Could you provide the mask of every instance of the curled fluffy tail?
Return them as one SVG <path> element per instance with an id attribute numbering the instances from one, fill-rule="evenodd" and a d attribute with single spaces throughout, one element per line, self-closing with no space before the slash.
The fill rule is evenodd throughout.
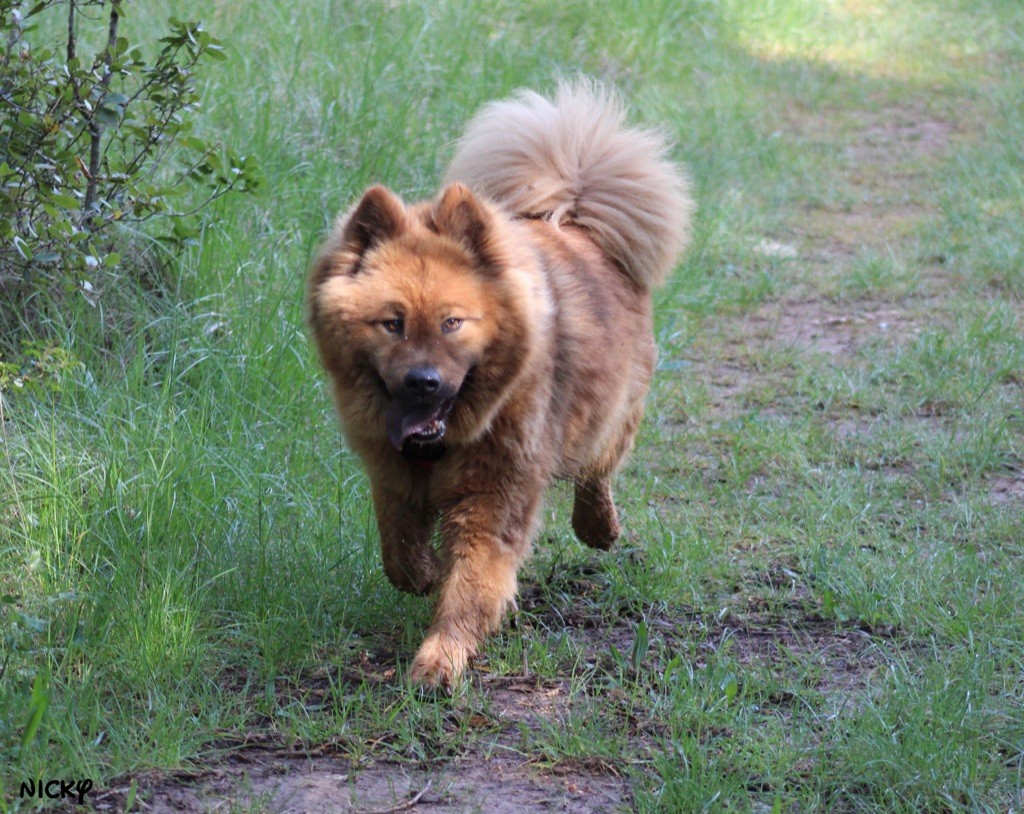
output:
<path id="1" fill-rule="evenodd" d="M 521 90 L 511 99 L 489 103 L 469 123 L 446 174 L 446 182 L 459 181 L 517 215 L 546 217 L 557 225 L 571 223 L 588 229 L 599 246 L 640 285 L 651 289 L 665 280 L 687 242 L 692 204 L 685 175 L 667 156 L 668 147 L 660 133 L 626 126 L 624 109 L 615 93 L 586 79 L 560 84 L 553 101 L 531 91 Z"/>

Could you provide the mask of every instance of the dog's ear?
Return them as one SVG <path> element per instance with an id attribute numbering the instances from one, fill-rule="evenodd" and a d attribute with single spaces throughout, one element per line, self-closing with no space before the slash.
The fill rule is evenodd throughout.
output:
<path id="1" fill-rule="evenodd" d="M 430 214 L 428 226 L 437 233 L 451 238 L 472 254 L 483 268 L 493 268 L 498 265 L 501 253 L 497 243 L 493 216 L 488 207 L 478 200 L 467 187 L 460 183 L 453 183 L 444 189 L 436 201 Z"/>
<path id="2" fill-rule="evenodd" d="M 321 245 L 313 262 L 308 279 L 309 291 L 313 291 L 326 280 L 337 275 L 345 274 L 351 276 L 358 274 L 362 267 L 363 255 L 373 246 L 402 232 L 407 226 L 405 206 L 398 197 L 382 186 L 377 185 L 368 189 L 358 203 L 339 219 L 330 237 Z"/>
<path id="3" fill-rule="evenodd" d="M 377 185 L 367 189 L 360 201 L 349 213 L 342 229 L 342 245 L 344 249 L 359 257 L 378 243 L 396 236 L 406 228 L 406 212 L 403 201 L 383 186 Z"/>

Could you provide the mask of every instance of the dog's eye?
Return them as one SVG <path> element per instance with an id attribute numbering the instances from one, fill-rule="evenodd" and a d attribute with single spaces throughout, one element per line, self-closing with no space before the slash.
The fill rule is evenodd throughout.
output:
<path id="1" fill-rule="evenodd" d="M 464 321 L 460 318 L 450 317 L 443 322 L 443 331 L 446 333 L 450 333 L 459 329 Z"/>
<path id="2" fill-rule="evenodd" d="M 395 318 L 393 319 L 385 320 L 381 322 L 382 327 L 389 333 L 394 334 L 401 334 L 404 330 L 404 321 L 400 318 Z"/>

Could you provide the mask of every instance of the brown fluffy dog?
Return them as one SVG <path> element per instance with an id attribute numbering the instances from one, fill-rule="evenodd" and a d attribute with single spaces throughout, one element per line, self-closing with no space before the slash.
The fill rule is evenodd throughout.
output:
<path id="1" fill-rule="evenodd" d="M 371 187 L 337 225 L 313 264 L 308 287 L 309 322 L 333 391 L 344 434 L 368 471 L 380 534 L 384 570 L 395 587 L 419 594 L 438 592 L 433 621 L 412 665 L 413 680 L 451 687 L 487 633 L 496 629 L 516 596 L 516 573 L 530 550 L 545 489 L 553 478 L 570 478 L 576 484 L 572 524 L 580 540 L 606 550 L 621 533 L 609 482 L 633 444 L 655 362 L 650 292 L 668 274 L 685 243 L 691 207 L 683 174 L 667 159 L 665 144 L 657 134 L 628 127 L 616 97 L 592 82 L 562 84 L 552 101 L 528 91 L 487 106 L 469 123 L 437 199 L 409 206 L 382 186 Z"/>

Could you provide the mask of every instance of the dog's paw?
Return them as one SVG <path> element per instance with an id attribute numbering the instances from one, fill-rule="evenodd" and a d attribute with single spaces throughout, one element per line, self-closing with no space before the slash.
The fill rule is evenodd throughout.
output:
<path id="1" fill-rule="evenodd" d="M 413 571 L 405 567 L 400 570 L 393 568 L 389 568 L 385 562 L 385 573 L 393 587 L 403 592 L 419 596 L 426 596 L 434 592 L 439 581 L 437 568 L 433 570 Z"/>
<path id="2" fill-rule="evenodd" d="M 595 485 L 577 484 L 571 521 L 576 536 L 589 547 L 608 551 L 621 534 L 622 530 L 612 498 L 610 488 L 607 482 L 602 482 Z"/>
<path id="3" fill-rule="evenodd" d="M 422 644 L 413 661 L 410 677 L 413 682 L 425 687 L 440 687 L 450 692 L 458 682 L 466 666 L 471 655 L 470 649 L 451 638 L 431 634 Z"/>
<path id="4" fill-rule="evenodd" d="M 577 502 L 572 515 L 572 527 L 578 539 L 589 547 L 606 551 L 610 549 L 614 543 L 621 535 L 622 530 L 615 513 L 597 513 Z"/>

